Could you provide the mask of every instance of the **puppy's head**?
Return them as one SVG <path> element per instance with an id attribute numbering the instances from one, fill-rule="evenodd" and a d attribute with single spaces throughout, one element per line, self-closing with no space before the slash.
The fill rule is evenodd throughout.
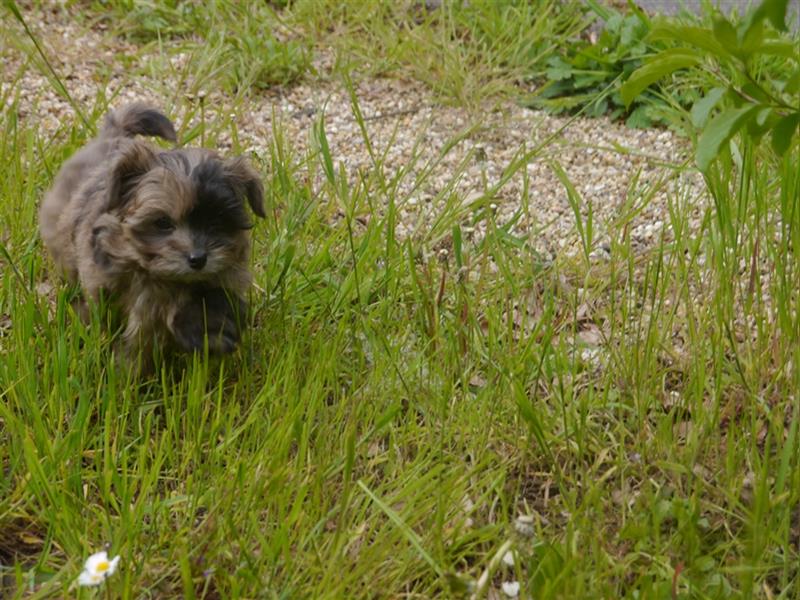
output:
<path id="1" fill-rule="evenodd" d="M 112 244 L 126 244 L 125 253 L 152 277 L 166 281 L 189 282 L 216 281 L 224 277 L 228 271 L 244 268 L 249 249 L 249 230 L 252 226 L 249 211 L 264 218 L 263 188 L 257 174 L 242 157 L 224 160 L 211 151 L 195 149 L 160 152 L 139 141 L 133 141 L 121 150 L 111 171 L 107 212 L 115 214 L 121 223 L 122 235 L 120 240 L 108 240 Z"/>

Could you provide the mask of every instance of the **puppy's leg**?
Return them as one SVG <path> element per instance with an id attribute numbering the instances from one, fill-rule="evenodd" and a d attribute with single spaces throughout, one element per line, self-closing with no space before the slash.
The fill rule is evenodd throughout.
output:
<path id="1" fill-rule="evenodd" d="M 122 365 L 136 370 L 141 374 L 149 374 L 153 367 L 153 340 L 136 313 L 129 313 L 127 323 L 120 342 L 116 349 L 117 357 Z"/>
<path id="2" fill-rule="evenodd" d="M 232 352 L 238 344 L 246 315 L 246 303 L 236 295 L 221 288 L 197 288 L 189 300 L 178 310 L 169 324 L 170 330 L 178 346 L 183 350 L 189 352 L 202 350 L 207 336 L 209 353 L 224 354 Z"/>
<path id="3" fill-rule="evenodd" d="M 167 316 L 168 304 L 164 301 L 162 289 L 149 285 L 140 278 L 134 278 L 129 289 L 122 294 L 120 305 L 125 317 L 126 325 L 121 341 L 121 348 L 123 359 L 129 366 L 138 366 L 140 373 L 149 374 L 161 361 L 161 353 L 166 332 L 163 325 Z M 181 293 L 169 293 L 181 303 Z"/>

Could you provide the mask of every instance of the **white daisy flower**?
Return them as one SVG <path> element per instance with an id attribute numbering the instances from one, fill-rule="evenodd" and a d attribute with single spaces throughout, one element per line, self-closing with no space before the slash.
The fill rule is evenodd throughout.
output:
<path id="1" fill-rule="evenodd" d="M 88 557 L 85 563 L 84 568 L 78 579 L 78 584 L 82 586 L 96 586 L 103 582 L 105 579 L 116 571 L 120 559 L 119 555 L 111 559 L 108 558 L 107 552 L 101 551 Z"/>

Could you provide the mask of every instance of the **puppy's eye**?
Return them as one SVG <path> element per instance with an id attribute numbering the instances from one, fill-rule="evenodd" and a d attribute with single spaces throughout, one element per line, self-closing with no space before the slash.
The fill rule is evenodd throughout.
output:
<path id="1" fill-rule="evenodd" d="M 152 222 L 156 229 L 163 232 L 169 232 L 175 229 L 175 225 L 172 220 L 167 217 L 162 217 Z"/>

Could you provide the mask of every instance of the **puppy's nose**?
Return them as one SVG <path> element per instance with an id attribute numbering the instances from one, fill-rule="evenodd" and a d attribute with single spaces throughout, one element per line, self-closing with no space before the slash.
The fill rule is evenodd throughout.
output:
<path id="1" fill-rule="evenodd" d="M 188 259 L 189 264 L 191 268 L 195 270 L 199 270 L 203 268 L 207 261 L 207 254 L 203 251 L 194 251 L 189 254 Z"/>

